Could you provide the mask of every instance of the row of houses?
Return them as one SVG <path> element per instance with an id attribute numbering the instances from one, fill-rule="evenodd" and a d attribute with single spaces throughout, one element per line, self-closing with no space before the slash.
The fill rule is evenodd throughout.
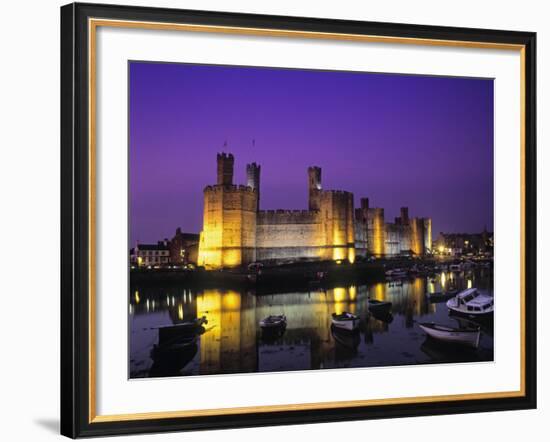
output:
<path id="1" fill-rule="evenodd" d="M 196 264 L 198 256 L 199 234 L 181 232 L 181 228 L 178 228 L 172 240 L 167 238 L 154 244 L 138 243 L 130 250 L 130 262 L 132 266 L 149 268 L 151 267 L 184 266 L 190 264 Z"/>
<path id="2" fill-rule="evenodd" d="M 494 245 L 494 235 L 485 228 L 483 232 L 474 234 L 468 233 L 446 233 L 440 232 L 438 237 L 434 242 L 434 250 L 435 254 L 443 256 L 486 255 L 492 257 Z"/>

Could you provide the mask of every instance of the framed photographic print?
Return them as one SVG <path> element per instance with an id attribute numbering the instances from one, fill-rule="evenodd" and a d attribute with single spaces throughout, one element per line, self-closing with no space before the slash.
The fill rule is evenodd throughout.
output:
<path id="1" fill-rule="evenodd" d="M 536 404 L 535 33 L 73 3 L 61 8 L 61 305 L 61 432 L 70 437 L 224 428 L 534 408 Z"/>

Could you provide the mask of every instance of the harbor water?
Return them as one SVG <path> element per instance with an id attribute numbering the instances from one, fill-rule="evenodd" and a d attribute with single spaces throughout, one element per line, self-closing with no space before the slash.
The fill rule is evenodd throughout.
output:
<path id="1" fill-rule="evenodd" d="M 174 285 L 162 286 L 132 285 L 129 303 L 129 374 L 132 378 L 326 369 L 349 367 L 376 367 L 417 364 L 492 361 L 494 340 L 492 320 L 477 322 L 481 327 L 480 346 L 476 349 L 449 345 L 429 339 L 418 326 L 418 322 L 431 322 L 451 326 L 471 324 L 468 320 L 450 315 L 445 303 L 432 303 L 426 294 L 477 287 L 482 293 L 493 295 L 492 270 L 488 268 L 478 268 L 472 271 L 452 272 L 440 272 L 433 275 L 400 280 L 376 281 L 360 285 L 344 284 L 330 288 L 312 287 L 307 291 L 259 294 L 251 290 L 198 289 Z M 203 317 L 207 320 L 194 340 L 184 347 L 166 353 L 154 352 L 159 343 L 159 327 L 191 321 Z M 349 333 L 335 330 L 331 326 L 331 314 L 344 311 L 359 315 L 361 322 L 358 333 Z M 265 335 L 259 325 L 259 321 L 267 316 L 286 314 L 287 326 L 283 333 Z M 391 314 L 376 316 L 369 311 L 369 299 L 392 302 Z"/>

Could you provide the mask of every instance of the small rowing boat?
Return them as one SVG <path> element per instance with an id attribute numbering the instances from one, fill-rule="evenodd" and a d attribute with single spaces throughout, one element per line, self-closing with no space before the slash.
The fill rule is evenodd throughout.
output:
<path id="1" fill-rule="evenodd" d="M 203 325 L 209 323 L 204 315 L 203 317 L 194 319 L 195 320 L 190 321 L 158 327 L 159 343 L 168 342 L 174 339 L 177 339 L 182 336 L 192 335 L 199 334 L 204 331 Z"/>
<path id="2" fill-rule="evenodd" d="M 459 327 L 455 328 L 433 323 L 418 323 L 419 327 L 430 337 L 437 340 L 455 344 L 465 345 L 471 347 L 476 348 L 479 346 L 480 332 L 480 327 Z"/>
<path id="3" fill-rule="evenodd" d="M 332 313 L 332 325 L 335 327 L 343 330 L 352 331 L 356 330 L 359 327 L 360 319 L 358 316 L 348 312 L 344 312 L 340 314 Z"/>
<path id="4" fill-rule="evenodd" d="M 369 299 L 368 302 L 368 309 L 373 313 L 381 314 L 385 313 L 389 313 L 392 306 L 392 303 L 388 301 L 382 301 Z"/>

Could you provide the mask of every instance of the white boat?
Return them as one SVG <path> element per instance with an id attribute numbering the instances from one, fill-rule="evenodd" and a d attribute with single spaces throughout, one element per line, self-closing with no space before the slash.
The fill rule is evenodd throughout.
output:
<path id="1" fill-rule="evenodd" d="M 392 269 L 385 272 L 385 275 L 390 278 L 402 278 L 408 276 L 408 272 L 406 270 L 396 268 L 398 269 Z"/>
<path id="2" fill-rule="evenodd" d="M 457 328 L 449 327 L 433 323 L 418 323 L 419 327 L 429 336 L 437 340 L 455 344 L 466 345 L 475 348 L 479 347 L 480 332 L 480 328 Z"/>
<path id="3" fill-rule="evenodd" d="M 459 293 L 453 298 L 447 301 L 446 305 L 451 311 L 470 316 L 478 316 L 493 313 L 494 309 L 494 301 L 493 297 L 485 294 L 481 294 L 476 288 L 470 288 Z"/>
<path id="4" fill-rule="evenodd" d="M 347 312 L 344 312 L 340 314 L 332 313 L 332 325 L 335 327 L 343 330 L 352 331 L 356 330 L 359 327 L 360 319 L 358 316 Z"/>

